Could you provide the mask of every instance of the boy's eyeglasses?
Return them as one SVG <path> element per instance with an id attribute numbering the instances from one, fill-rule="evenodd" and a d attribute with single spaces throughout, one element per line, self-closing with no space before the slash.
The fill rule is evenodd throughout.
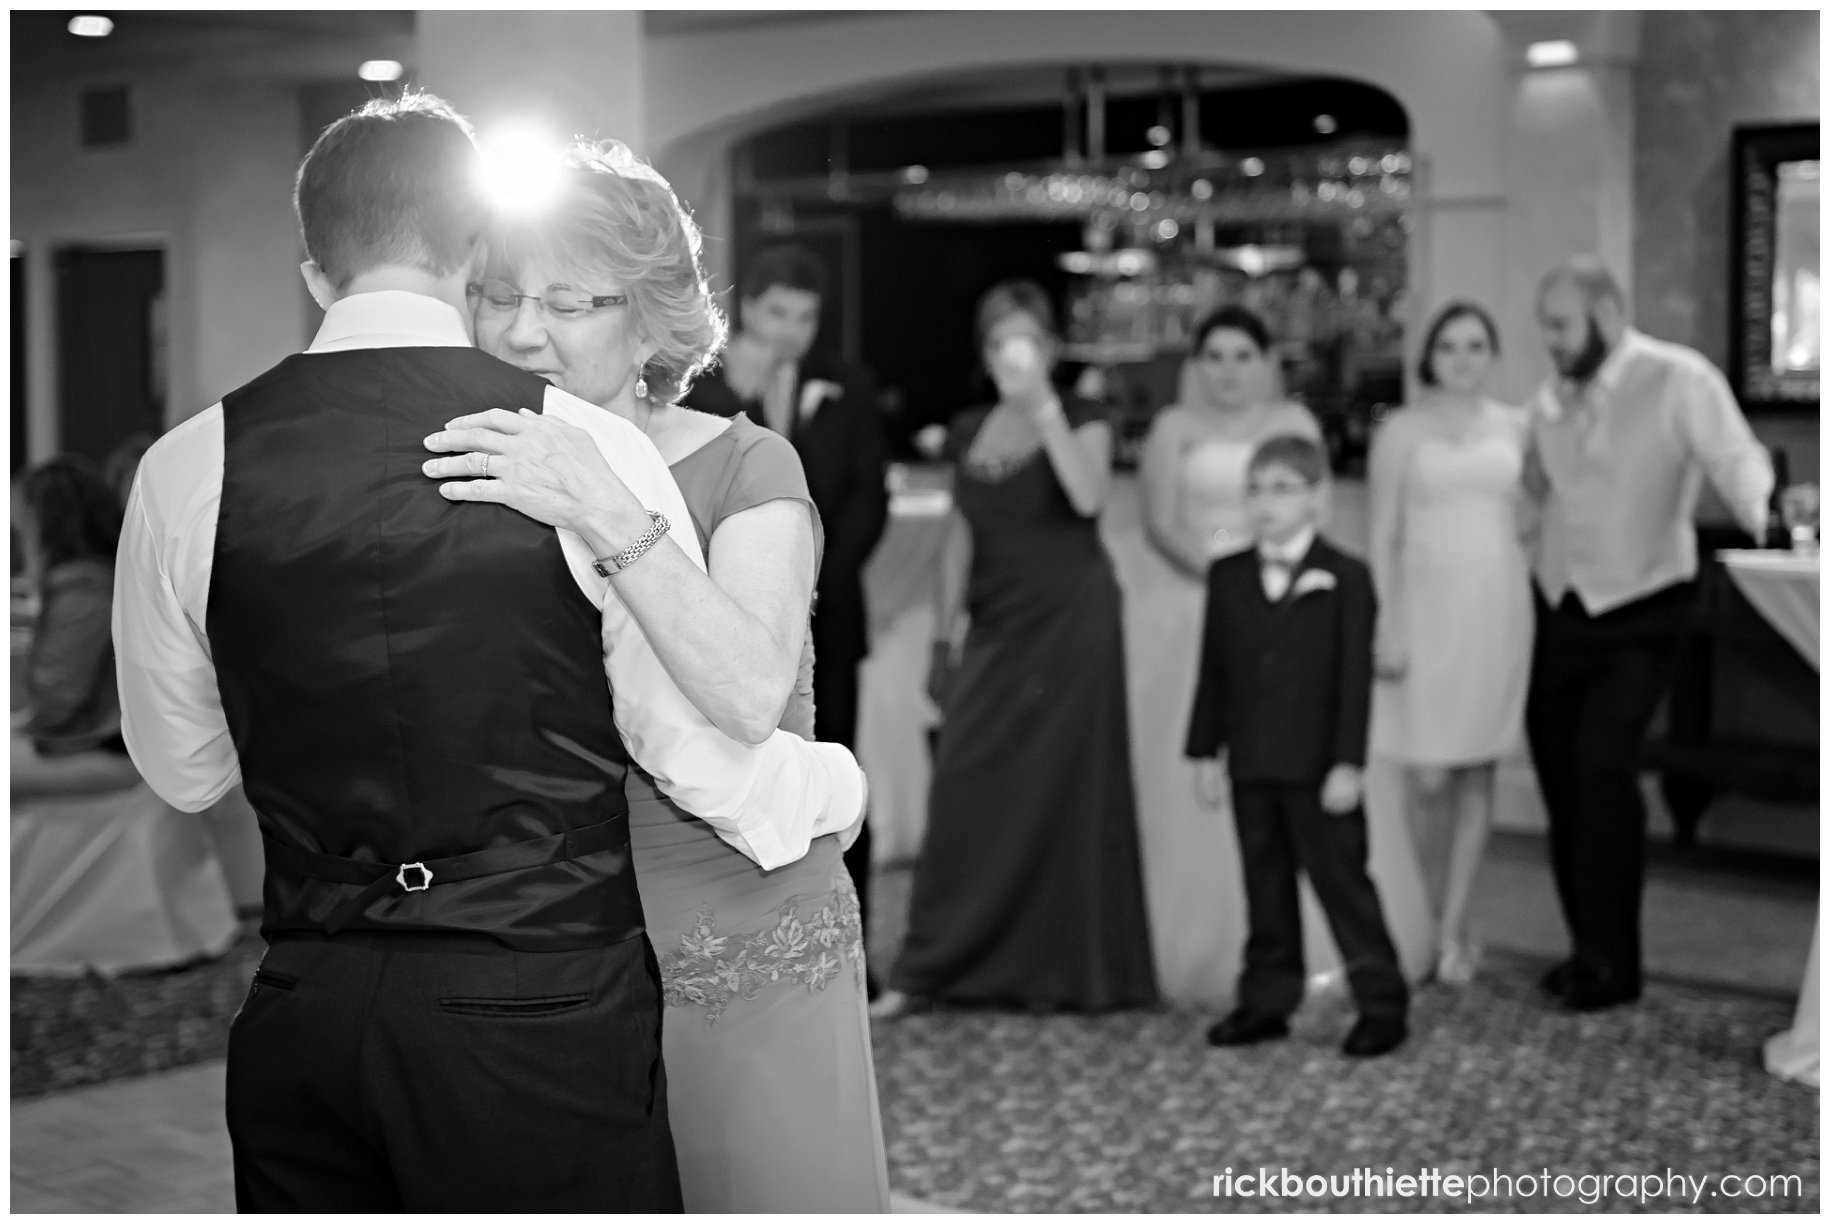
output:
<path id="1" fill-rule="evenodd" d="M 1311 491 L 1315 487 L 1308 482 L 1298 481 L 1275 480 L 1266 482 L 1249 482 L 1246 491 L 1248 496 L 1291 496 Z"/>
<path id="2" fill-rule="evenodd" d="M 481 311 L 493 314 L 511 314 L 518 310 L 520 300 L 534 301 L 540 310 L 555 318 L 575 318 L 605 307 L 623 305 L 628 301 L 627 294 L 588 295 L 559 288 L 551 288 L 540 294 L 519 293 L 515 287 L 499 280 L 489 279 L 466 284 L 467 296 L 479 300 Z"/>

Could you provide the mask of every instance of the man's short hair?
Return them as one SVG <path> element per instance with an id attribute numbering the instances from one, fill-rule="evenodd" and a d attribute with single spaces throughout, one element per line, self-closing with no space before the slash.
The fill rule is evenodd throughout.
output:
<path id="1" fill-rule="evenodd" d="M 443 277 L 460 268 L 470 256 L 487 220 L 487 207 L 475 177 L 476 155 L 469 124 L 446 101 L 426 92 L 408 92 L 398 99 L 376 99 L 324 129 L 300 165 L 294 201 L 307 254 L 339 290 L 361 271 L 388 265 L 409 266 Z"/>
<path id="2" fill-rule="evenodd" d="M 1295 434 L 1281 434 L 1271 436 L 1258 445 L 1251 456 L 1247 473 L 1255 473 L 1274 465 L 1288 468 L 1312 486 L 1320 485 L 1329 473 L 1327 454 L 1320 443 L 1308 437 Z"/>
<path id="3" fill-rule="evenodd" d="M 784 244 L 765 249 L 750 263 L 741 276 L 738 288 L 740 300 L 752 300 L 759 298 L 773 286 L 812 293 L 823 302 L 828 296 L 829 278 L 825 265 L 812 251 L 798 245 Z"/>
<path id="4" fill-rule="evenodd" d="M 1611 300 L 1624 311 L 1627 305 L 1625 294 L 1613 273 L 1599 257 L 1591 254 L 1573 256 L 1559 264 L 1544 275 L 1538 285 L 1538 301 L 1542 301 L 1545 293 L 1555 284 L 1566 282 L 1575 287 L 1590 306 L 1604 300 Z"/>

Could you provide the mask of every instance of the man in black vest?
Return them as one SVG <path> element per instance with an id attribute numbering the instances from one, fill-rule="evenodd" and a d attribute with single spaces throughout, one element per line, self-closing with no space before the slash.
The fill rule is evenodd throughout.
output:
<path id="1" fill-rule="evenodd" d="M 869 648 L 862 570 L 884 531 L 889 509 L 883 474 L 888 454 L 877 409 L 875 379 L 866 367 L 811 348 L 820 327 L 822 305 L 830 298 L 827 271 L 815 254 L 795 245 L 766 248 L 745 270 L 738 285 L 739 325 L 716 372 L 698 382 L 683 402 L 689 407 L 729 418 L 741 412 L 790 439 L 799 453 L 825 536 L 813 617 L 815 730 L 817 740 L 854 745 L 859 702 L 859 667 Z M 867 915 L 871 852 L 868 822 L 843 857 Z"/>
<path id="2" fill-rule="evenodd" d="M 130 498 L 114 604 L 125 740 L 148 782 L 173 805 L 198 811 L 240 781 L 259 816 L 267 853 L 263 934 L 271 945 L 230 1033 L 227 1106 L 241 1211 L 679 1211 L 681 1200 L 667 1117 L 658 974 L 631 871 L 623 777 L 630 761 L 619 726 L 656 774 L 676 780 L 685 802 L 767 866 L 795 856 L 756 821 L 779 809 L 859 810 L 849 753 L 784 734 L 755 750 L 723 740 L 672 685 L 616 596 L 607 569 L 631 566 L 665 533 L 703 564 L 684 504 L 660 457 L 634 428 L 472 348 L 465 289 L 486 215 L 472 184 L 474 153 L 466 124 L 439 100 L 423 95 L 372 104 L 325 130 L 300 168 L 296 201 L 308 255 L 306 281 L 327 315 L 312 345 L 173 430 L 147 453 Z M 551 530 L 504 507 L 462 508 L 423 476 L 424 438 L 460 414 L 519 406 L 558 414 L 591 434 L 611 466 L 656 516 L 656 532 L 608 546 Z"/>

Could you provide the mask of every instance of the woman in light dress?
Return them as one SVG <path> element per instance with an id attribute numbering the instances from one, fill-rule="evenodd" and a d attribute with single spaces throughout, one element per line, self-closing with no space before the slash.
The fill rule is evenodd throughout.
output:
<path id="1" fill-rule="evenodd" d="M 700 234 L 664 180 L 622 145 L 609 142 L 568 151 L 557 201 L 537 218 L 497 226 L 482 279 L 472 287 L 478 347 L 637 424 L 669 463 L 694 521 L 709 572 L 700 571 L 664 541 L 653 550 L 678 579 L 660 592 L 620 589 L 677 684 L 707 718 L 733 738 L 754 743 L 778 726 L 812 738 L 810 607 L 821 532 L 797 455 L 787 440 L 746 420 L 692 411 L 676 402 L 721 344 L 725 328 L 699 265 Z M 664 795 L 633 765 L 626 778 L 633 861 L 664 990 L 663 1040 L 670 1114 L 688 1212 L 887 1212 L 887 1177 L 868 1026 L 860 913 L 837 833 L 815 838 L 803 859 L 765 872 Z M 583 432 L 525 413 L 504 423 L 478 416 L 460 424 L 497 429 L 501 501 L 544 522 L 577 521 L 594 512 L 640 521 L 645 514 Z M 590 472 L 570 487 L 554 473 Z M 582 501 L 568 487 L 592 489 Z"/>
<path id="2" fill-rule="evenodd" d="M 1146 894 L 1160 990 L 1170 1002 L 1216 1007 L 1231 1005 L 1247 932 L 1237 840 L 1227 814 L 1202 805 L 1196 795 L 1196 768 L 1181 755 L 1194 692 L 1206 572 L 1213 560 L 1254 545 L 1244 500 L 1248 459 L 1267 436 L 1292 433 L 1322 441 L 1320 426 L 1306 407 L 1274 396 L 1277 377 L 1270 336 L 1262 320 L 1241 306 L 1223 306 L 1204 318 L 1194 334 L 1191 387 L 1195 394 L 1159 412 L 1143 447 L 1140 467 L 1145 534 L 1154 551 L 1149 556 L 1124 558 L 1129 570 L 1126 627 L 1134 771 Z M 1307 958 L 1312 965 L 1338 963 L 1319 921 L 1304 924 L 1316 936 Z"/>
<path id="3" fill-rule="evenodd" d="M 1493 813 L 1496 762 L 1520 743 L 1533 633 L 1527 562 L 1518 541 L 1516 512 L 1526 426 L 1524 414 L 1486 397 L 1484 390 L 1498 352 L 1497 330 L 1488 312 L 1469 302 L 1444 306 L 1427 332 L 1418 375 L 1428 394 L 1387 418 L 1376 434 L 1370 453 L 1371 563 L 1380 604 L 1371 752 L 1403 764 L 1413 838 L 1438 922 L 1437 979 L 1463 983 L 1473 977 L 1478 951 L 1469 920 L 1470 904 Z"/>

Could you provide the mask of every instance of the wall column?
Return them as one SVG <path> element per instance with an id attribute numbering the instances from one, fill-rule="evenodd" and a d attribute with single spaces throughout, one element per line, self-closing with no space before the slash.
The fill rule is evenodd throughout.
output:
<path id="1" fill-rule="evenodd" d="M 1505 262 L 1519 281 L 1506 287 L 1504 300 L 1494 304 L 1509 358 L 1502 394 L 1517 402 L 1551 371 L 1538 336 L 1534 316 L 1535 287 L 1541 274 L 1572 254 L 1596 253 L 1628 290 L 1633 283 L 1634 68 L 1637 55 L 1637 15 L 1628 13 L 1521 13 L 1509 22 L 1517 53 L 1504 163 L 1507 217 L 1504 234 Z M 1574 65 L 1529 69 L 1524 58 L 1527 45 L 1554 37 L 1575 42 L 1580 58 Z"/>

